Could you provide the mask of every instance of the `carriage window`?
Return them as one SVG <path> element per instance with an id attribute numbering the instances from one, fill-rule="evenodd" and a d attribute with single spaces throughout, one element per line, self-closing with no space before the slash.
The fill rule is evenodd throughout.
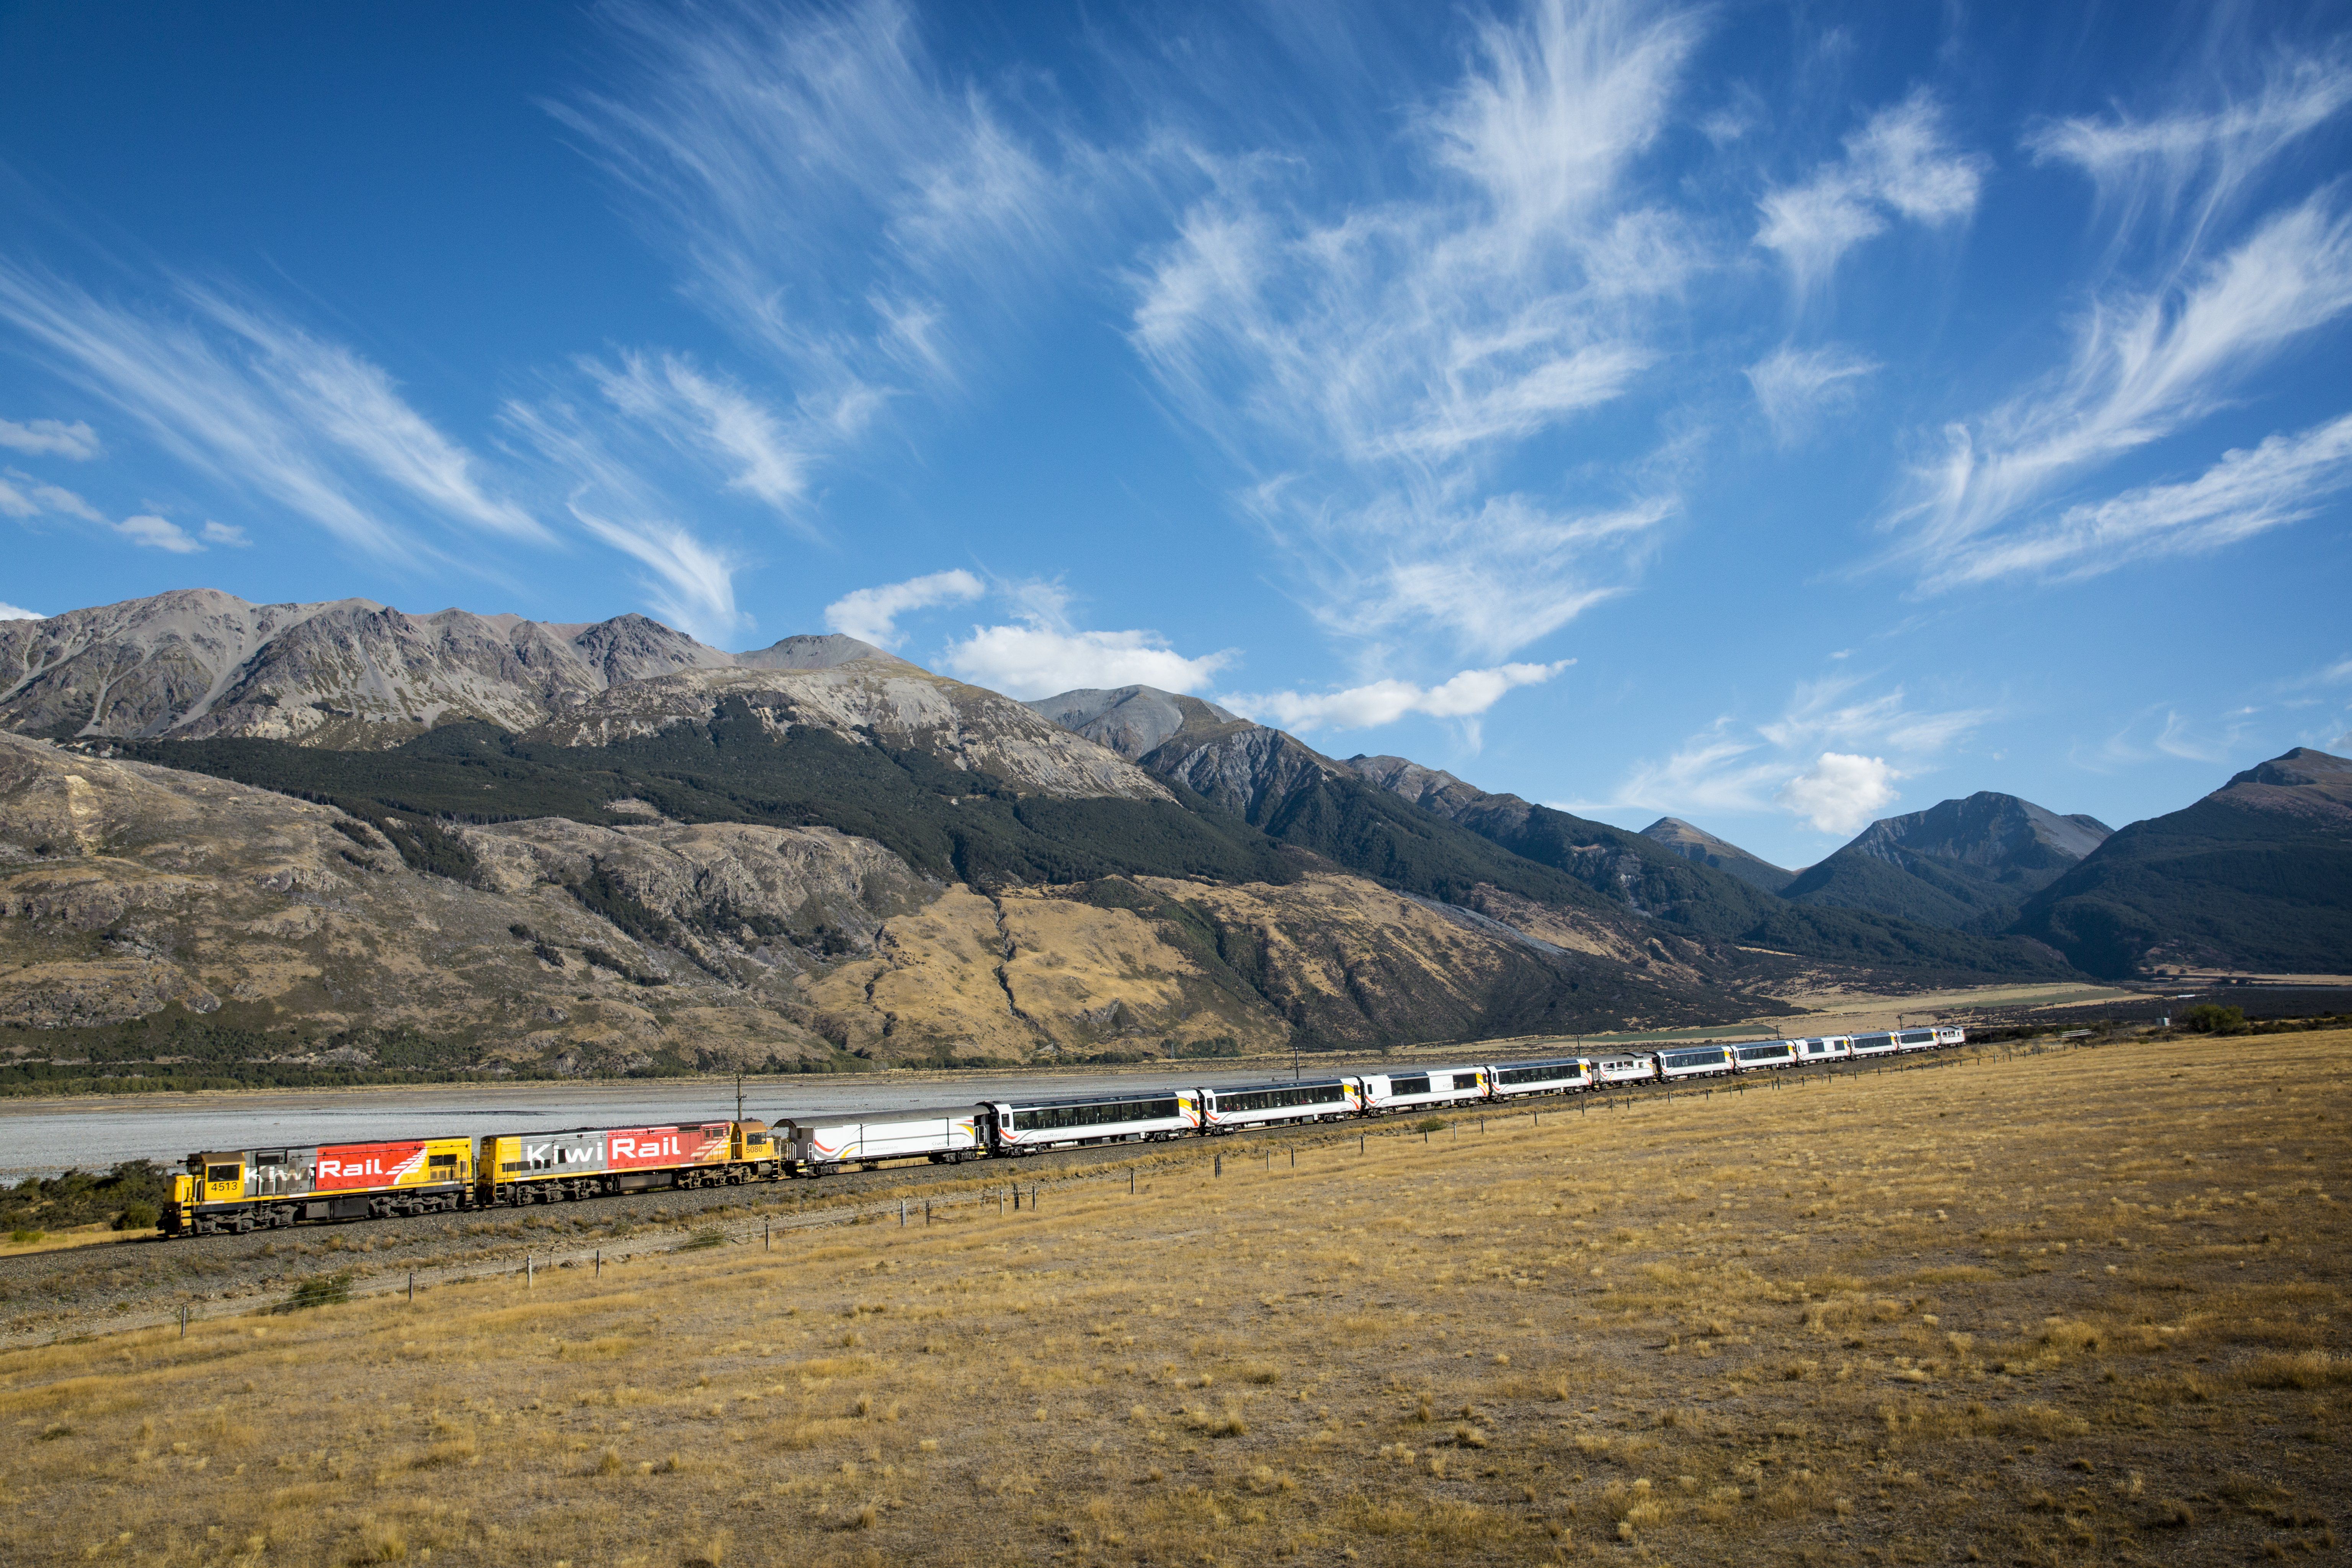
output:
<path id="1" fill-rule="evenodd" d="M 1398 1096 L 1424 1094 L 1430 1092 L 1430 1079 L 1425 1076 L 1392 1078 L 1390 1081 L 1391 1094 Z"/>

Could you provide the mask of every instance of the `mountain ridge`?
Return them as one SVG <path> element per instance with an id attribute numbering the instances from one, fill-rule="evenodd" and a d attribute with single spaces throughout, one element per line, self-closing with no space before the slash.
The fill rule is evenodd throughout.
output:
<path id="1" fill-rule="evenodd" d="M 2214 967 L 2287 973 L 2342 973 L 2352 962 L 2352 759 L 2298 746 L 2242 772 L 2186 808 L 2126 826 L 2025 902 L 2012 929 L 2064 951 L 2080 968 L 2103 977 L 2124 978 L 2168 967 Z"/>
<path id="2" fill-rule="evenodd" d="M 1914 813 L 1879 819 L 1833 854 L 1797 875 L 1779 892 L 1791 902 L 1872 911 L 1961 930 L 1994 931 L 2008 928 L 2023 902 L 2095 850 L 2114 830 L 2087 815 L 2062 816 L 2013 795 L 1984 790 Z"/>

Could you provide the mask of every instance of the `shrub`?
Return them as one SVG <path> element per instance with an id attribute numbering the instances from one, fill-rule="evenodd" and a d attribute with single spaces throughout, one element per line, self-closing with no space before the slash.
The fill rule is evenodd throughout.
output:
<path id="1" fill-rule="evenodd" d="M 9 1238 L 12 1243 L 20 1245 L 33 1243 L 43 1239 L 45 1233 L 39 1229 L 25 1227 L 13 1229 Z"/>
<path id="2" fill-rule="evenodd" d="M 314 1277 L 299 1282 L 293 1291 L 277 1310 L 285 1312 L 346 1302 L 351 1299 L 352 1272 L 347 1270 L 330 1275 Z"/>
<path id="3" fill-rule="evenodd" d="M 126 1205 L 112 1222 L 111 1228 L 117 1231 L 146 1230 L 154 1228 L 158 1221 L 158 1211 L 154 1205 L 143 1203 L 133 1203 Z"/>
<path id="4" fill-rule="evenodd" d="M 2195 1032 L 2224 1035 L 2246 1032 L 2247 1025 L 2243 1008 L 2204 1003 L 2189 1008 L 2181 1017 L 2181 1026 Z"/>
<path id="5" fill-rule="evenodd" d="M 681 1251 L 704 1249 L 724 1245 L 726 1238 L 723 1233 L 716 1229 L 706 1229 L 696 1233 L 677 1249 Z"/>

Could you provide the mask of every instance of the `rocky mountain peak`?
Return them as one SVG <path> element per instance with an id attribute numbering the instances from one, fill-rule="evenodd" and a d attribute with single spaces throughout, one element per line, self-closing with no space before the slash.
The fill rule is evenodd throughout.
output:
<path id="1" fill-rule="evenodd" d="M 1031 710 L 1114 751 L 1131 761 L 1139 761 L 1179 733 L 1190 730 L 1197 732 L 1247 722 L 1225 709 L 1203 700 L 1141 685 L 1116 688 L 1076 689 L 1026 703 Z"/>
<path id="2" fill-rule="evenodd" d="M 1765 891 L 1777 894 L 1795 880 L 1796 873 L 1775 865 L 1679 818 L 1665 816 L 1641 831 L 1643 837 L 1664 846 L 1685 859 L 1729 873 Z"/>
<path id="3" fill-rule="evenodd" d="M 785 637 L 765 648 L 735 654 L 730 661 L 738 667 L 747 668 L 809 670 L 833 668 L 869 658 L 904 663 L 877 647 L 844 634 L 797 635 Z"/>

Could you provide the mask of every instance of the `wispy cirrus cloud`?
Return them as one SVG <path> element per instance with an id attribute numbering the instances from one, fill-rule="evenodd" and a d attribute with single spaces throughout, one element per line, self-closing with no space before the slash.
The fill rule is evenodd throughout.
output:
<path id="1" fill-rule="evenodd" d="M 738 606 L 733 584 L 741 563 L 729 550 L 701 539 L 686 527 L 665 518 L 644 516 L 617 520 L 594 512 L 575 500 L 568 509 L 583 530 L 607 545 L 635 559 L 650 572 L 639 583 L 659 619 L 709 644 L 722 647 L 750 622 Z"/>
<path id="2" fill-rule="evenodd" d="M 2215 105 L 2178 104 L 2151 116 L 2068 117 L 2040 121 L 2028 132 L 2023 143 L 2037 162 L 2075 165 L 2092 179 L 2119 234 L 2147 224 L 2185 226 L 2190 245 L 2217 216 L 2237 203 L 2254 176 L 2286 150 L 2352 103 L 2352 61 L 2339 49 L 2321 58 L 2273 58 L 2252 89 Z"/>
<path id="3" fill-rule="evenodd" d="M 388 558 L 438 553 L 411 525 L 424 520 L 468 536 L 483 530 L 509 539 L 545 542 L 552 537 L 528 511 L 497 493 L 478 473 L 476 458 L 407 405 L 386 373 L 344 345 L 330 342 L 254 304 L 193 283 L 171 286 L 166 305 L 142 309 L 102 301 L 77 285 L 0 259 L 0 322 L 15 329 L 62 378 L 118 408 L 186 465 L 239 490 L 260 495 L 354 547 Z"/>
<path id="4" fill-rule="evenodd" d="M 732 379 L 703 370 L 687 356 L 631 352 L 620 354 L 616 364 L 585 357 L 577 363 L 618 416 L 662 441 L 712 466 L 721 486 L 756 499 L 805 532 L 814 531 L 800 506 L 807 490 L 811 441 L 791 421 Z"/>
<path id="5" fill-rule="evenodd" d="M 2122 295 L 2099 301 L 2084 316 L 2069 363 L 2047 384 L 1947 433 L 1945 453 L 1913 476 L 1920 497 L 1896 517 L 1901 557 L 1916 563 L 1929 589 L 2040 566 L 2047 556 L 2033 541 L 2063 537 L 2096 518 L 2096 506 L 2019 538 L 2010 537 L 2054 489 L 2124 455 L 2166 438 L 2221 406 L 2247 374 L 2352 308 L 2352 223 L 2323 191 L 2266 219 L 2239 245 L 2191 272 L 2184 291 Z M 2247 484 L 2265 474 L 2282 484 L 2332 482 L 2327 462 L 2287 460 L 2285 450 L 2274 448 L 2259 462 L 2224 462 L 2206 493 L 2252 495 Z M 2294 496 L 2273 489 L 2261 504 L 2272 515 L 2295 509 Z"/>
<path id="6" fill-rule="evenodd" d="M 1358 201 L 1309 186 L 1285 158 L 1199 154 L 1212 187 L 1182 211 L 1172 240 L 1148 252 L 1136 276 L 1130 339 L 1172 406 L 1247 474 L 1244 503 L 1295 565 L 1310 611 L 1332 632 L 1362 641 L 1438 637 L 1460 648 L 1501 656 L 1549 634 L 1627 582 L 1679 503 L 1670 475 L 1633 467 L 1573 483 L 1501 479 L 1575 420 L 1622 399 L 1660 356 L 1655 319 L 1700 264 L 1699 248 L 1678 215 L 1640 200 L 1627 175 L 1664 126 L 1680 73 L 1702 31 L 1695 13 L 1545 0 L 1517 22 L 1479 23 L 1474 57 L 1451 89 L 1411 118 L 1421 195 Z"/>
<path id="7" fill-rule="evenodd" d="M 2240 223 L 2263 173 L 2291 146 L 2352 104 L 2352 68 L 2341 52 L 2273 63 L 2253 85 L 2215 104 L 2173 103 L 2156 114 L 2042 121 L 2024 139 L 2036 162 L 2078 169 L 2099 191 L 2098 219 L 2111 233 L 2109 257 L 2075 322 L 2066 361 L 2002 403 L 1945 431 L 1939 456 L 1915 468 L 1910 494 L 1889 519 L 1899 542 L 1893 558 L 1915 568 L 1926 592 L 2022 575 L 2060 579 L 2089 575 L 2130 560 L 2210 550 L 2299 519 L 2342 484 L 2342 434 L 2336 422 L 2270 437 L 2252 448 L 2181 456 L 2205 468 L 2199 478 L 2131 487 L 2102 500 L 2066 500 L 2126 455 L 2187 441 L 2194 425 L 2236 400 L 2252 375 L 2352 312 L 2352 225 L 2333 181 Z"/>
<path id="8" fill-rule="evenodd" d="M 1976 208 L 1990 160 L 1955 147 L 1945 124 L 1945 112 L 1935 96 L 1924 88 L 1874 114 L 1845 142 L 1843 156 L 1821 165 L 1802 183 L 1769 189 L 1759 202 L 1759 219 L 1755 243 L 1780 255 L 1800 300 L 1827 286 L 1841 258 L 1854 247 L 1879 235 L 1898 219 L 1934 228 L 1966 220 Z"/>
<path id="9" fill-rule="evenodd" d="M 1795 446 L 1811 434 L 1825 412 L 1853 404 L 1860 382 L 1883 367 L 1876 362 L 1842 346 L 1827 345 L 1805 351 L 1785 346 L 1748 367 L 1745 373 L 1759 406 L 1780 446 Z"/>
<path id="10" fill-rule="evenodd" d="M 870 0 L 836 8 L 726 1 L 673 6 L 617 3 L 597 12 L 616 47 L 607 87 L 546 107 L 630 195 L 650 235 L 680 266 L 684 293 L 788 376 L 804 420 L 853 432 L 908 387 L 951 387 L 987 303 L 1010 315 L 1017 289 L 1061 250 L 1072 175 L 1054 162 L 1055 140 L 1016 123 L 1022 113 L 972 82 L 957 80 L 930 56 L 915 14 L 894 0 Z"/>
<path id="11" fill-rule="evenodd" d="M 2252 449 L 2233 449 L 2201 475 L 2184 481 L 2139 487 L 2099 501 L 2071 506 L 2054 519 L 2007 530 L 1924 575 L 1927 587 L 1942 588 L 2020 575 L 2063 582 L 2097 575 L 2152 557 L 2206 553 L 2311 516 L 2328 497 L 2352 486 L 2352 415 L 2302 432 L 2269 437 Z"/>

